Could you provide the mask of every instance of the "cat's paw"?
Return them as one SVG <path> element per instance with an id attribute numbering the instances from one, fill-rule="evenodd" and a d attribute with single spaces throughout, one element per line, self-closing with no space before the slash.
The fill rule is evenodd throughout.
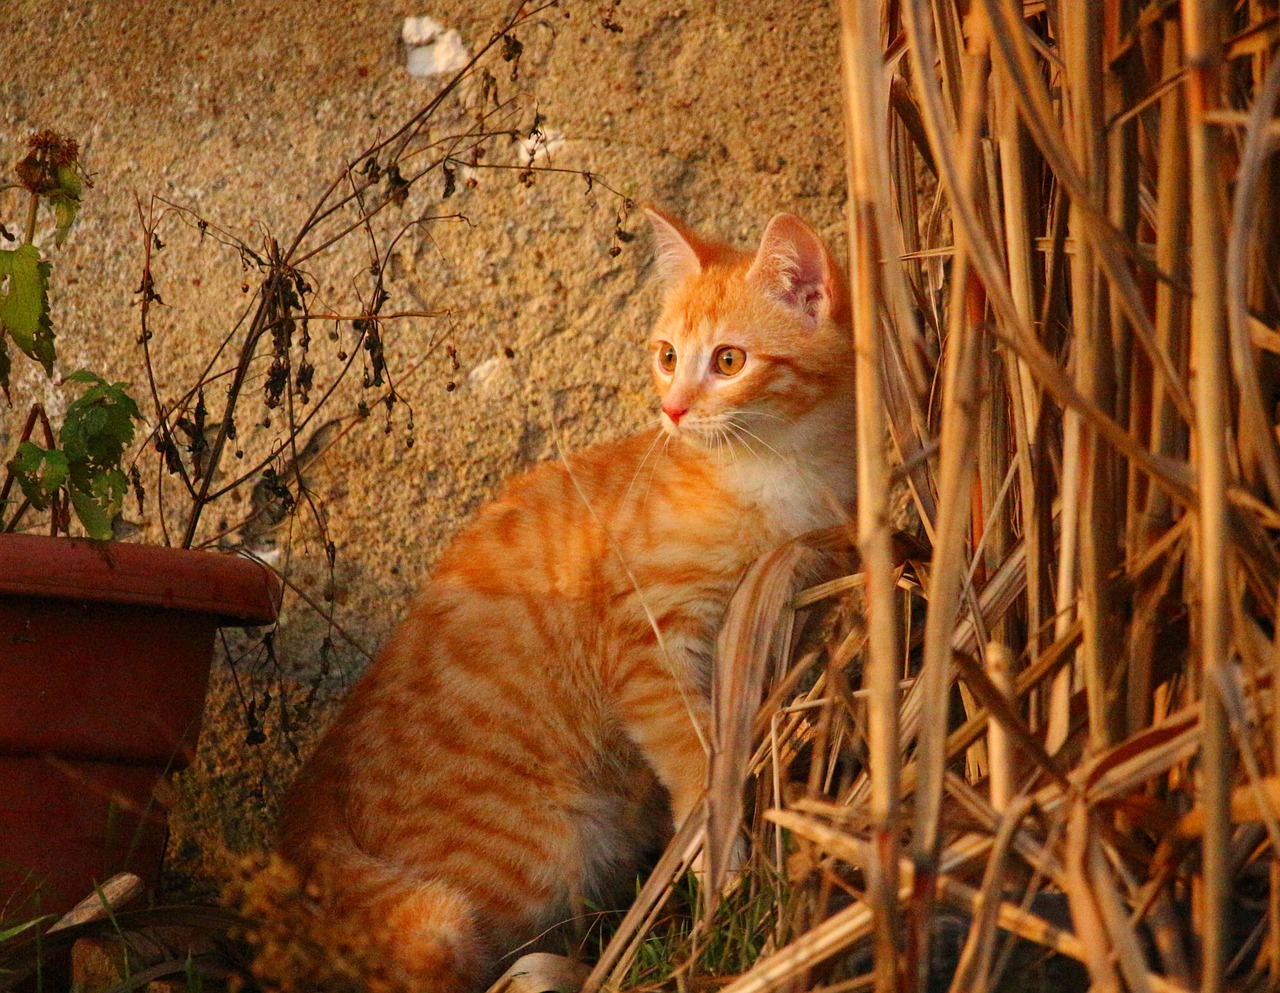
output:
<path id="1" fill-rule="evenodd" d="M 579 962 L 560 956 L 546 953 L 534 953 L 523 956 L 514 963 L 490 989 L 488 993 L 577 993 L 591 971 Z"/>

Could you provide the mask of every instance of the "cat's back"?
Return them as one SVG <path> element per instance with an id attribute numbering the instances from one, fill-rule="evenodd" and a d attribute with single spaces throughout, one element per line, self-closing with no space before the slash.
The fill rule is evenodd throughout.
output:
<path id="1" fill-rule="evenodd" d="M 544 604 L 579 602 L 617 596 L 616 586 L 640 584 L 652 569 L 670 568 L 679 561 L 694 569 L 700 560 L 709 569 L 738 569 L 759 541 L 746 508 L 713 466 L 655 428 L 544 462 L 511 480 L 497 498 L 483 508 L 446 551 L 433 574 L 432 589 L 457 585 L 484 596 L 521 596 Z"/>

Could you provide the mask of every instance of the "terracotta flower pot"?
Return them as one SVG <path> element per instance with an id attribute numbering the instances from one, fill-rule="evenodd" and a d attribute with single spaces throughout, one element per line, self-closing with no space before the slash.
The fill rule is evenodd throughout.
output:
<path id="1" fill-rule="evenodd" d="M 86 540 L 0 534 L 0 918 L 66 910 L 114 872 L 128 869 L 153 886 L 158 876 L 166 835 L 165 811 L 154 800 L 155 786 L 167 773 L 186 767 L 197 742 L 217 627 L 262 625 L 275 621 L 282 591 L 277 577 L 258 564 L 239 556 Z"/>

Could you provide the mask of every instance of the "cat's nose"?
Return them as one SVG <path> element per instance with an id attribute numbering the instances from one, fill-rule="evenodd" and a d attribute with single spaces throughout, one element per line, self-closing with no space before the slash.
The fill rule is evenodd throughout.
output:
<path id="1" fill-rule="evenodd" d="M 670 418 L 673 423 L 678 425 L 679 421 L 687 412 L 688 407 L 681 407 L 671 406 L 664 404 L 662 408 L 663 412 Z"/>

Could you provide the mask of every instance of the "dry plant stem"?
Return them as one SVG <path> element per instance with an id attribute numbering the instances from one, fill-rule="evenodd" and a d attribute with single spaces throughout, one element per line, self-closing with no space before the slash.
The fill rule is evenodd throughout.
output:
<path id="1" fill-rule="evenodd" d="M 1025 326 L 1031 326 L 1035 307 L 1031 278 L 1032 261 L 1030 233 L 1027 226 L 1028 206 L 1024 177 L 1023 130 L 1018 118 L 1016 99 L 1009 90 L 1013 84 L 1004 68 L 996 65 L 993 69 L 993 98 L 996 110 L 996 123 L 1000 153 L 999 157 L 1006 255 L 1009 269 L 1010 290 L 1014 306 Z M 1025 359 L 1015 359 L 1017 379 L 1010 378 L 1010 395 L 1026 426 L 1027 440 L 1033 443 L 1039 419 L 1040 393 Z"/>
<path id="2" fill-rule="evenodd" d="M 42 404 L 38 403 L 33 404 L 18 438 L 19 443 L 29 440 L 37 425 L 41 426 L 46 448 L 51 450 L 56 448 L 55 434 Z M 0 489 L 0 509 L 5 506 L 15 480 L 15 472 L 12 466 L 6 466 L 4 482 Z M 30 505 L 29 500 L 24 498 L 2 531 L 6 533 L 14 532 L 23 515 Z M 54 507 L 55 512 L 51 514 L 51 535 L 57 535 L 58 515 Z"/>
<path id="3" fill-rule="evenodd" d="M 172 433 L 168 413 L 160 399 L 151 352 L 151 334 L 149 319 L 154 286 L 151 274 L 151 257 L 157 223 L 154 201 L 149 204 L 147 215 L 143 216 L 141 200 L 135 197 L 135 205 L 143 231 L 143 270 L 139 308 L 140 337 L 150 393 L 157 416 L 157 428 L 168 450 L 177 451 L 177 445 Z M 195 489 L 184 465 L 178 460 L 177 467 L 179 477 L 189 497 L 194 497 Z M 160 523 L 168 543 L 168 532 L 163 513 L 158 513 Z M 201 382 L 206 378 L 208 370 L 201 374 Z"/>
<path id="4" fill-rule="evenodd" d="M 1106 157 L 1102 136 L 1102 97 L 1097 67 L 1102 65 L 1102 6 L 1080 2 L 1063 8 L 1063 52 L 1071 101 L 1072 144 L 1088 200 L 1072 198 L 1069 226 L 1076 248 L 1071 257 L 1073 345 L 1076 382 L 1079 393 L 1109 417 L 1116 417 L 1114 363 L 1111 334 L 1104 319 L 1101 278 L 1095 267 L 1093 246 L 1088 236 L 1086 213 L 1102 202 Z M 1121 657 L 1119 636 L 1125 624 L 1119 614 L 1120 601 L 1112 581 L 1122 548 L 1116 515 L 1114 454 L 1101 445 L 1096 430 L 1089 426 L 1081 436 L 1082 503 L 1079 548 L 1080 609 L 1084 624 L 1081 659 L 1089 716 L 1089 743 L 1094 752 L 1106 749 L 1120 734 L 1116 705 L 1119 699 L 1112 689 L 1112 669 Z"/>
<path id="5" fill-rule="evenodd" d="M 926 622 L 923 662 L 918 682 L 923 719 L 917 740 L 918 795 L 914 811 L 912 858 L 925 885 L 924 899 L 913 905 L 912 937 L 920 945 L 909 952 L 918 966 L 928 959 L 932 889 L 927 882 L 932 876 L 941 840 L 940 824 L 949 691 L 952 680 L 950 647 L 960 603 L 967 553 L 968 501 L 974 463 L 970 456 L 977 425 L 976 384 L 978 329 L 969 325 L 969 312 L 962 299 L 979 289 L 967 269 L 965 256 L 960 253 L 954 274 L 956 280 L 948 352 L 940 453 L 939 512 L 934 553 L 928 586 L 930 610 Z"/>
<path id="6" fill-rule="evenodd" d="M 1269 960 L 1270 990 L 1280 989 L 1280 858 L 1273 858 L 1270 867 L 1270 889 L 1268 903 L 1268 919 L 1270 927 Z M 1280 687 L 1280 637 L 1271 644 L 1270 671 L 1273 691 L 1272 736 L 1271 742 L 1272 768 L 1280 771 L 1280 720 L 1275 702 L 1276 687 Z M 1280 623 L 1280 603 L 1273 620 Z"/>
<path id="7" fill-rule="evenodd" d="M 1090 197 L 1089 187 L 1058 128 L 1044 81 L 1035 67 L 1035 54 L 1029 42 L 1020 4 L 1015 5 L 1011 0 L 982 0 L 991 20 L 992 34 L 1016 83 L 1014 90 L 1028 127 L 1057 178 L 1070 197 L 1073 210 L 1078 209 L 1081 229 L 1097 253 L 1097 259 L 1136 334 L 1154 365 L 1161 367 L 1170 384 L 1171 395 L 1189 422 L 1193 419 L 1191 405 L 1184 386 L 1174 374 L 1167 356 L 1156 347 L 1151 322 L 1145 311 L 1136 282 L 1126 266 L 1126 257 L 1135 254 L 1133 246 L 1126 244 L 1110 225 L 1099 204 Z M 1097 8 L 1096 4 L 1084 4 L 1089 8 Z"/>
<path id="8" fill-rule="evenodd" d="M 1188 126 L 1190 158 L 1192 311 L 1191 328 L 1196 370 L 1197 432 L 1196 457 L 1199 484 L 1200 650 L 1203 701 L 1202 802 L 1207 813 L 1203 851 L 1202 988 L 1205 993 L 1215 993 L 1223 988 L 1227 953 L 1225 928 L 1230 884 L 1227 858 L 1230 840 L 1229 805 L 1232 765 L 1228 720 L 1213 672 L 1229 663 L 1231 636 L 1228 571 L 1227 467 L 1226 463 L 1228 388 L 1223 319 L 1223 237 L 1217 197 L 1224 181 L 1219 155 L 1217 131 L 1204 117 L 1219 105 L 1221 58 L 1217 4 L 1207 0 L 1190 0 L 1182 5 L 1182 23 L 1188 74 Z"/>
<path id="9" fill-rule="evenodd" d="M 868 653 L 864 677 L 869 692 L 868 707 L 871 802 L 876 867 L 871 903 L 878 916 L 875 951 L 876 990 L 889 993 L 897 988 L 896 901 L 898 886 L 898 800 L 901 756 L 898 715 L 899 626 L 895 571 L 892 559 L 888 475 L 884 446 L 886 429 L 880 385 L 881 367 L 879 301 L 887 296 L 880 279 L 885 229 L 879 203 L 889 202 L 887 96 L 879 42 L 879 0 L 841 0 L 841 49 L 846 127 L 846 171 L 850 195 L 849 224 L 850 264 L 856 356 L 858 476 L 858 541 L 866 578 L 865 592 L 868 621 Z"/>
<path id="10" fill-rule="evenodd" d="M 1120 972 L 1128 988 L 1135 993 L 1151 993 L 1145 957 L 1127 907 L 1114 879 L 1101 841 L 1096 832 L 1088 850 L 1088 872 L 1091 889 L 1114 948 Z"/>
<path id="11" fill-rule="evenodd" d="M 258 292 L 256 308 L 240 343 L 237 361 L 218 430 L 209 446 L 207 465 L 197 481 L 182 474 L 192 505 L 183 528 L 181 545 L 192 546 L 204 507 L 219 494 L 210 490 L 231 430 L 246 376 L 264 334 L 276 328 L 278 321 L 291 319 L 285 292 L 305 261 L 360 228 L 369 235 L 377 279 L 361 318 L 375 326 L 382 318 L 381 266 L 378 242 L 370 223 L 389 204 L 404 199 L 389 192 L 371 200 L 370 192 L 390 171 L 420 153 L 409 148 L 444 100 L 474 73 L 481 59 L 516 28 L 529 23 L 553 4 L 545 3 L 531 7 L 521 2 L 474 57 L 438 91 L 429 103 L 389 137 L 368 148 L 348 164 L 319 199 L 285 251 L 272 239 L 263 259 L 243 245 L 239 248 L 267 271 Z M 401 179 L 397 191 L 404 191 L 457 154 L 464 154 L 500 132 L 491 131 L 491 117 L 509 112 L 511 100 L 478 111 L 478 123 L 465 133 L 428 144 L 427 149 L 445 149 L 414 174 Z M 327 222 L 351 203 L 357 207 L 358 219 L 341 224 L 336 234 Z M 167 444 L 172 445 L 166 413 L 156 401 Z M 361 329 L 361 338 L 352 348 L 352 356 L 358 355 L 369 331 Z M 361 163 L 367 165 L 385 153 L 387 158 L 357 176 Z M 547 166 L 524 171 L 576 172 Z M 318 242 L 303 250 L 308 237 L 319 232 Z M 382 369 L 397 399 L 391 371 Z M 290 447 L 300 426 L 291 422 Z M 345 182 L 351 190 L 343 196 L 334 196 Z M 302 316 L 308 319 L 307 304 L 302 300 Z"/>
<path id="12" fill-rule="evenodd" d="M 930 609 L 927 617 L 920 680 L 923 721 L 917 741 L 919 782 L 913 822 L 912 857 L 923 899 L 913 906 L 908 963 L 918 970 L 912 987 L 923 983 L 931 926 L 932 877 L 941 843 L 939 821 L 942 801 L 949 688 L 951 684 L 950 645 L 960 605 L 968 555 L 967 535 L 974 465 L 971 453 L 977 433 L 979 409 L 978 364 L 985 295 L 975 272 L 970 271 L 970 243 L 958 236 L 953 266 L 942 409 L 938 479 L 939 509 L 928 590 Z M 952 200 L 971 197 L 985 94 L 985 71 L 974 73 L 964 93 L 959 162 L 950 161 L 940 140 L 938 95 L 933 86 L 920 83 L 929 112 L 925 115 L 935 152 L 949 177 Z M 915 52 L 917 81 L 932 74 L 933 61 L 928 58 L 930 16 L 922 0 L 914 0 L 903 7 Z M 986 50 L 985 18 L 974 18 L 971 46 L 981 60 Z"/>
<path id="13" fill-rule="evenodd" d="M 1012 751 L 1008 733 L 1000 721 L 989 723 L 987 742 L 988 746 L 990 795 L 991 804 L 997 810 L 1005 810 L 1012 800 L 1015 777 Z M 1009 651 L 1002 643 L 992 641 L 988 644 L 986 655 L 987 670 L 993 687 L 1007 700 L 1013 702 L 1012 660 Z"/>
<path id="14" fill-rule="evenodd" d="M 546 3 L 530 8 L 521 0 L 513 5 L 512 12 L 484 45 L 445 83 L 428 104 L 392 134 L 369 148 L 348 163 L 347 167 L 336 177 L 314 208 L 283 255 L 284 262 L 295 266 L 301 264 L 302 257 L 294 258 L 304 240 L 329 216 L 358 198 L 378 181 L 373 179 L 354 186 L 352 192 L 331 205 L 328 201 L 360 163 L 394 145 L 395 150 L 388 160 L 392 163 L 398 162 L 408 145 L 448 96 L 455 92 L 462 82 L 473 74 L 476 67 L 503 37 L 549 8 L 554 3 Z M 390 201 L 384 199 L 373 213 L 380 211 Z M 305 257 L 313 255 L 321 248 L 312 248 Z M 370 215 L 357 221 L 355 227 L 369 219 Z"/>
<path id="15" fill-rule="evenodd" d="M 709 921 L 718 904 L 731 867 L 732 853 L 743 817 L 743 785 L 747 780 L 752 748 L 754 722 L 774 644 L 790 642 L 777 636 L 791 617 L 785 606 L 793 594 L 796 577 L 812 568 L 817 555 L 801 541 L 792 541 L 752 564 L 733 597 L 718 636 L 712 679 L 712 715 L 710 780 L 707 797 L 706 874 L 702 891 L 704 920 Z"/>
<path id="16" fill-rule="evenodd" d="M 755 968 L 726 987 L 722 993 L 761 993 L 781 988 L 789 977 L 852 944 L 865 934 L 870 924 L 870 912 L 859 902 L 829 918 L 802 937 L 757 964 Z M 1038 916 L 1001 900 L 996 914 L 999 928 L 1083 963 L 1087 954 L 1084 943 L 1072 932 L 1060 930 Z M 861 849 L 856 839 L 809 816 L 789 811 L 768 811 L 767 818 L 852 864 L 859 863 Z M 942 853 L 935 885 L 938 901 L 979 917 L 991 895 L 950 878 L 949 873 L 971 855 L 956 844 Z M 1146 979 L 1153 993 L 1187 993 L 1186 988 L 1161 976 L 1147 972 Z M 904 859 L 902 870 L 904 883 L 899 895 L 905 900 L 914 892 L 913 866 Z"/>
<path id="17" fill-rule="evenodd" d="M 1251 111 L 1234 196 L 1231 230 L 1227 245 L 1226 276 L 1226 304 L 1231 343 L 1232 367 L 1240 393 L 1241 421 L 1241 441 L 1246 438 L 1262 468 L 1265 482 L 1273 505 L 1280 505 L 1280 455 L 1274 430 L 1269 422 L 1258 380 L 1258 370 L 1247 322 L 1248 263 L 1247 254 L 1267 158 L 1274 151 L 1275 138 L 1265 135 L 1265 128 L 1273 118 L 1280 92 L 1280 62 L 1273 61 Z"/>
<path id="18" fill-rule="evenodd" d="M 1109 221 L 1129 246 L 1138 247 L 1140 152 L 1137 122 L 1125 123 L 1109 129 L 1100 121 L 1105 142 L 1106 193 Z M 1130 30 L 1135 19 L 1137 0 L 1123 2 L 1103 5 L 1105 11 L 1101 57 L 1105 68 L 1103 83 L 1103 111 L 1108 119 L 1114 118 L 1142 94 L 1142 62 L 1132 49 L 1120 53 L 1123 34 Z M 1120 300 L 1104 285 L 1104 299 L 1112 342 L 1116 417 L 1123 422 L 1131 422 L 1132 397 L 1130 392 L 1133 363 L 1132 334 Z M 1114 513 L 1120 521 L 1122 544 L 1126 533 L 1127 467 L 1113 453 L 1109 453 L 1114 484 Z M 1119 737 L 1124 735 L 1123 713 L 1114 733 Z"/>
<path id="19" fill-rule="evenodd" d="M 232 382 L 228 388 L 222 421 L 216 436 L 209 449 L 208 462 L 193 499 L 193 505 L 182 535 L 181 547 L 188 548 L 193 544 L 203 509 L 208 500 L 208 494 L 219 465 L 222 452 L 234 421 L 235 410 L 258 342 L 271 327 L 270 308 L 281 291 L 284 278 L 283 271 L 274 269 L 259 290 L 259 302 L 243 342 Z"/>
<path id="20" fill-rule="evenodd" d="M 986 833 L 994 835 L 998 833 L 1009 809 L 997 811 L 980 793 L 960 776 L 954 773 L 948 773 L 946 779 L 948 798 L 973 819 Z M 1061 887 L 1063 878 L 1063 868 L 1056 854 L 1056 844 L 1052 841 L 1043 841 L 1035 830 L 1019 829 L 1011 840 L 1012 847 L 1035 872 Z M 1018 804 L 1022 802 L 1021 798 L 1015 797 L 1010 804 Z"/>
<path id="21" fill-rule="evenodd" d="M 937 85 L 927 68 L 934 64 L 935 54 L 931 33 L 927 29 L 927 10 L 917 14 L 918 0 L 903 5 L 908 41 L 922 70 L 912 73 L 921 99 L 921 108 L 931 144 L 939 156 L 940 179 L 950 198 L 958 239 L 964 239 L 969 247 L 971 262 L 981 279 L 998 322 L 993 331 L 1027 361 L 1043 387 L 1063 405 L 1080 413 L 1109 443 L 1148 472 L 1155 483 L 1163 487 L 1180 503 L 1194 505 L 1196 497 L 1191 477 L 1180 464 L 1155 456 L 1114 420 L 1082 397 L 1032 332 L 1019 321 L 996 255 L 968 197 L 967 184 L 961 182 L 953 157 L 945 153 L 948 146 Z M 1132 312 L 1127 314 L 1138 328 Z M 985 0 L 989 10 L 993 0 Z"/>
<path id="22" fill-rule="evenodd" d="M 1066 840 L 1065 887 L 1071 914 L 1073 929 L 1082 942 L 1092 988 L 1103 993 L 1119 993 L 1120 987 L 1112 957 L 1112 948 L 1088 876 L 1090 848 L 1097 845 L 1091 830 L 1088 803 L 1082 795 L 1071 800 Z"/>
<path id="23" fill-rule="evenodd" d="M 985 901 L 971 927 L 950 987 L 951 993 L 986 993 L 989 983 L 1000 901 Z M 1031 801 L 1025 797 L 1019 797 L 999 815 L 998 830 L 984 874 L 980 892 L 986 895 L 1003 893 L 1006 864 L 1021 822 L 1031 809 Z"/>
<path id="24" fill-rule="evenodd" d="M 1081 632 L 1081 622 L 1077 619 L 1064 635 L 1043 651 L 1034 666 L 1026 669 L 1019 674 L 1015 682 L 1014 698 L 1020 698 L 1068 662 L 1078 643 Z M 978 711 L 947 737 L 945 748 L 946 760 L 950 761 L 980 737 L 990 718 L 989 712 L 984 709 Z M 917 789 L 919 762 L 913 762 L 904 768 L 902 778 L 902 793 L 905 798 Z"/>
<path id="25" fill-rule="evenodd" d="M 1082 396 L 1031 331 L 1020 322 L 993 249 L 970 200 L 941 122 L 942 111 L 936 83 L 924 69 L 913 75 L 920 94 L 925 126 L 936 155 L 943 185 L 947 190 L 956 223 L 956 234 L 968 243 L 972 264 L 979 275 L 998 321 L 994 332 L 1024 358 L 1045 389 L 1063 405 L 1081 414 L 1110 444 L 1149 473 L 1154 481 L 1182 503 L 1192 505 L 1197 501 L 1191 476 L 1177 463 L 1156 456 L 1112 419 Z M 915 3 L 903 7 L 916 48 L 916 59 L 923 68 L 933 64 L 932 36 L 913 26 Z"/>
<path id="26" fill-rule="evenodd" d="M 1158 269 L 1180 284 L 1186 281 L 1187 255 L 1187 127 L 1183 87 L 1169 87 L 1160 100 L 1155 262 Z M 1150 723 L 1153 692 L 1151 666 L 1159 617 L 1156 595 L 1149 583 L 1140 583 L 1134 594 L 1134 615 L 1128 643 L 1129 668 L 1128 679 L 1127 726 L 1130 735 Z M 1161 279 L 1155 283 L 1155 325 L 1158 346 L 1166 352 L 1181 375 L 1186 365 L 1187 351 L 1186 295 L 1169 280 Z M 1129 502 L 1134 509 L 1130 523 L 1130 552 L 1148 545 L 1170 522 L 1172 508 L 1167 494 L 1158 487 L 1141 487 L 1137 470 L 1131 470 Z M 1159 369 L 1152 369 L 1149 384 L 1151 450 L 1159 454 L 1177 458 L 1185 455 L 1186 430 L 1169 400 Z M 1167 77 L 1181 71 L 1181 44 L 1177 25 L 1170 19 L 1162 27 L 1162 73 Z"/>
<path id="27" fill-rule="evenodd" d="M 1047 609 L 1047 583 L 1041 583 L 1048 542 L 1042 532 L 1043 517 L 1037 491 L 1035 465 L 1043 447 L 1037 440 L 1041 403 L 1041 393 L 1025 360 L 1006 349 L 1002 354 L 1006 385 L 1013 416 L 1022 522 L 1027 558 L 1026 582 L 1027 626 L 1030 631 L 1040 632 Z M 1023 326 L 1034 327 L 1035 301 L 1032 285 L 1032 239 L 1029 231 L 1023 129 L 1018 118 L 1016 100 L 1009 91 L 1012 82 L 1001 66 L 993 66 L 993 100 L 999 153 L 1001 202 L 1003 209 L 1005 245 L 1012 300 Z M 1028 645 L 1033 663 L 1042 643 L 1036 636 Z"/>
<path id="28" fill-rule="evenodd" d="M 1011 701 L 991 680 L 978 662 L 960 653 L 956 653 L 954 660 L 966 684 L 990 714 L 1016 742 L 1023 753 L 1029 757 L 1047 774 L 1064 788 L 1070 788 L 1068 778 L 1059 765 L 1044 749 L 1039 740 L 1021 719 Z"/>

